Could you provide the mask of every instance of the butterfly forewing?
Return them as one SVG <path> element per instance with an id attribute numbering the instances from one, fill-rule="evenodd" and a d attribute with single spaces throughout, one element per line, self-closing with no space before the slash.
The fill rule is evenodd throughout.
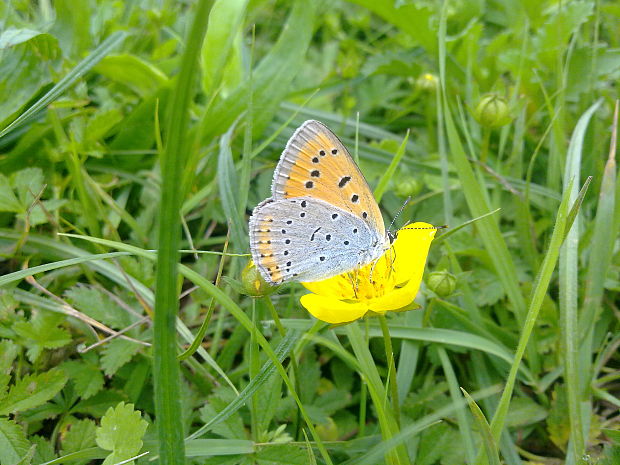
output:
<path id="1" fill-rule="evenodd" d="M 310 120 L 304 123 L 293 135 L 289 141 L 274 174 L 272 193 L 274 200 L 307 196 L 322 200 L 349 212 L 363 221 L 379 233 L 381 237 L 385 236 L 385 228 L 379 208 L 365 179 L 343 144 L 328 128 L 318 121 Z"/>
<path id="2" fill-rule="evenodd" d="M 322 200 L 306 197 L 276 200 L 268 199 L 256 208 L 250 220 L 250 242 L 254 262 L 266 280 L 276 284 L 286 281 L 295 280 L 308 282 L 326 279 L 364 265 L 377 258 L 381 251 L 378 247 L 380 237 L 361 219 L 345 210 L 336 207 Z"/>

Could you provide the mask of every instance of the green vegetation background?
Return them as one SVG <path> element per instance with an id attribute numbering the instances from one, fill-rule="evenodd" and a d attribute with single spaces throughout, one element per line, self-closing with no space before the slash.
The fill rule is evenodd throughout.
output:
<path id="1" fill-rule="evenodd" d="M 616 181 L 614 107 L 620 75 L 620 5 L 614 1 L 491 0 L 215 1 L 11 0 L 0 3 L 0 464 L 115 463 L 131 459 L 145 464 L 157 456 L 169 463 L 232 464 L 536 464 L 620 464 L 619 185 Z M 390 181 L 380 203 L 386 218 L 393 218 L 407 196 L 413 196 L 398 221 L 420 220 L 451 227 L 432 247 L 418 309 L 388 318 L 395 356 L 398 397 L 393 395 L 384 335 L 375 318 L 335 329 L 315 324 L 299 304 L 302 287 L 294 283 L 265 298 L 245 297 L 240 279 L 248 258 L 190 251 L 248 253 L 247 215 L 268 193 L 272 172 L 287 138 L 302 121 L 313 118 L 328 124 L 351 149 L 372 186 Z M 383 176 L 408 132 L 404 154 L 392 176 Z M 176 360 L 199 333 L 197 350 Z"/>

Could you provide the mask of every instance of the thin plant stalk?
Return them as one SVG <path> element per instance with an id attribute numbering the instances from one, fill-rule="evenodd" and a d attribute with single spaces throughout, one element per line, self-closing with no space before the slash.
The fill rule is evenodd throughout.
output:
<path id="1" fill-rule="evenodd" d="M 208 0 L 200 0 L 196 7 L 195 14 L 181 62 L 181 69 L 175 85 L 170 103 L 166 146 L 161 158 L 162 178 L 158 239 L 158 245 L 153 348 L 154 403 L 157 420 L 160 463 L 167 465 L 176 465 L 185 463 L 182 417 L 178 414 L 181 409 L 180 400 L 180 376 L 175 325 L 179 302 L 178 269 L 180 234 L 180 222 L 179 211 L 182 203 L 181 190 L 178 185 L 178 179 L 182 178 L 187 156 L 185 151 L 189 121 L 189 109 L 194 87 L 193 82 L 198 66 L 198 56 L 207 25 L 211 4 Z"/>

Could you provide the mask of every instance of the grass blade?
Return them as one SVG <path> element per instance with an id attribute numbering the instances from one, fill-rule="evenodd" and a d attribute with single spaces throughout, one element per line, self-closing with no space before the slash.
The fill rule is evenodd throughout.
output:
<path id="1" fill-rule="evenodd" d="M 181 69 L 174 88 L 169 108 L 167 139 L 161 162 L 162 181 L 159 220 L 157 266 L 153 350 L 154 359 L 153 363 L 154 399 L 158 425 L 159 455 L 162 464 L 182 464 L 185 460 L 182 418 L 178 413 L 181 408 L 180 401 L 179 362 L 176 357 L 177 347 L 175 324 L 178 307 L 178 264 L 180 237 L 180 212 L 183 189 L 179 189 L 178 180 L 182 179 L 187 159 L 186 151 L 189 122 L 189 109 L 194 90 L 193 82 L 198 66 L 198 58 L 203 39 L 206 31 L 211 2 L 204 0 L 200 0 L 196 7 L 192 24 L 181 61 Z"/>
<path id="2" fill-rule="evenodd" d="M 616 102 L 609 155 L 604 170 L 599 196 L 596 215 L 594 222 L 594 229 L 585 285 L 585 292 L 582 308 L 587 309 L 581 316 L 580 326 L 582 338 L 588 338 L 591 342 L 585 346 L 591 346 L 593 326 L 599 313 L 604 291 L 604 283 L 611 261 L 612 255 L 608 252 L 613 249 L 613 245 L 616 239 L 616 227 L 614 220 L 614 214 L 616 206 L 616 162 L 615 158 L 617 138 L 619 101 Z M 592 347 L 587 347 L 586 353 L 592 353 Z"/>
<path id="3" fill-rule="evenodd" d="M 130 254 L 127 252 L 111 252 L 113 253 L 94 254 L 55 262 L 24 269 L 1 276 L 0 277 L 0 288 L 6 285 L 33 275 L 39 273 L 87 262 L 95 260 L 100 260 L 122 256 Z"/>
<path id="4" fill-rule="evenodd" d="M 380 179 L 374 191 L 374 196 L 377 202 L 380 203 L 381 199 L 387 188 L 390 181 L 393 177 L 394 173 L 406 151 L 406 148 L 410 132 L 409 129 L 405 136 L 391 162 L 387 169 Z"/>
<path id="5" fill-rule="evenodd" d="M 559 255 L 564 236 L 568 212 L 569 196 L 566 192 L 558 211 L 552 236 L 546 253 L 534 284 L 527 315 L 519 340 L 514 360 L 507 378 L 505 387 L 491 423 L 491 430 L 496 441 L 499 439 L 505 424 L 506 417 L 514 388 L 517 373 L 535 324 L 555 268 Z"/>
<path id="6" fill-rule="evenodd" d="M 231 233 L 234 245 L 233 250 L 247 250 L 248 242 L 247 227 L 238 206 L 239 203 L 235 195 L 235 191 L 239 189 L 238 178 L 232 156 L 232 152 L 230 144 L 234 125 L 220 138 L 220 149 L 218 159 L 218 181 L 220 194 L 223 208 L 226 215 L 230 222 Z"/>
<path id="7" fill-rule="evenodd" d="M 463 407 L 457 407 L 455 412 L 458 422 L 459 429 L 465 448 L 465 455 L 467 463 L 471 464 L 475 461 L 474 442 L 471 431 L 471 427 Z M 449 386 L 450 394 L 452 400 L 455 406 L 460 398 L 459 385 L 456 375 L 446 351 L 444 347 L 439 346 L 437 349 L 444 373 Z"/>
<path id="8" fill-rule="evenodd" d="M 468 402 L 471 411 L 478 426 L 478 428 L 481 432 L 488 462 L 491 465 L 501 465 L 500 462 L 497 444 L 490 427 L 482 411 L 471 396 L 462 388 L 461 389 Z"/>
<path id="9" fill-rule="evenodd" d="M 560 309 L 560 330 L 562 342 L 564 369 L 564 378 L 567 389 L 568 399 L 568 410 L 570 426 L 570 435 L 572 447 L 568 452 L 572 457 L 572 462 L 576 463 L 578 458 L 584 453 L 585 443 L 581 413 L 581 386 L 587 383 L 580 376 L 587 376 L 587 372 L 580 370 L 578 353 L 579 343 L 578 317 L 579 259 L 579 216 L 575 214 L 572 226 L 567 222 L 566 231 L 566 237 L 560 253 L 559 265 Z M 569 145 L 564 176 L 564 194 L 569 196 L 569 201 L 575 204 L 579 202 L 578 184 L 580 175 L 583 143 L 590 119 L 601 103 L 600 99 L 590 107 L 580 118 L 575 128 Z"/>

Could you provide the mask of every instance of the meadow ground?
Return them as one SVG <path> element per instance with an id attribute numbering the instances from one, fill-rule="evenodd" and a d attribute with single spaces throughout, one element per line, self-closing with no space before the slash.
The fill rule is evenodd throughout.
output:
<path id="1" fill-rule="evenodd" d="M 0 3 L 0 464 L 118 463 L 428 465 L 497 464 L 620 464 L 620 194 L 616 164 L 617 99 L 620 74 L 620 5 L 617 1 L 399 0 L 308 1 L 304 0 L 134 0 L 11 0 Z M 321 120 L 343 140 L 365 175 L 388 225 L 411 196 L 394 226 L 417 221 L 443 226 L 432 242 L 417 300 L 382 314 L 378 302 L 341 296 L 334 304 L 344 312 L 359 304 L 372 311 L 350 324 L 329 325 L 312 317 L 301 303 L 314 299 L 300 283 L 287 283 L 273 292 L 249 267 L 248 216 L 269 193 L 273 171 L 288 138 L 304 120 Z M 419 260 L 406 269 L 422 272 Z M 422 247 L 413 239 L 411 254 Z"/>

